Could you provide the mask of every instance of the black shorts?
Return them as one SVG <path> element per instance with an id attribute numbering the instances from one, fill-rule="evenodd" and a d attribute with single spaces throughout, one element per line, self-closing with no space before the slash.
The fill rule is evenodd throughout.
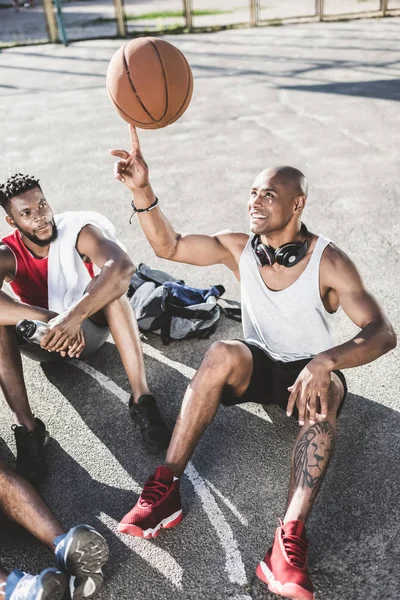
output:
<path id="1" fill-rule="evenodd" d="M 239 340 L 250 349 L 253 359 L 253 370 L 250 382 L 248 387 L 242 396 L 235 396 L 232 390 L 229 386 L 225 386 L 222 397 L 221 403 L 226 406 L 232 406 L 248 402 L 253 402 L 265 405 L 276 404 L 286 412 L 287 404 L 289 399 L 290 393 L 287 388 L 294 384 L 298 376 L 303 369 L 312 359 L 304 359 L 291 362 L 276 361 L 270 358 L 262 349 L 255 345 Z M 337 417 L 340 413 L 347 393 L 347 386 L 345 378 L 341 371 L 335 370 L 334 373 L 338 376 L 342 383 L 344 388 L 344 395 L 338 410 Z M 298 414 L 296 406 L 293 411 L 293 415 L 297 420 Z"/>

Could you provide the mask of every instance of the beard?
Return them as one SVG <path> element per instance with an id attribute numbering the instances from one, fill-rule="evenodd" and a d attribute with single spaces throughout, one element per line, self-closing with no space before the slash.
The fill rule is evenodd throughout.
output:
<path id="1" fill-rule="evenodd" d="M 40 247 L 46 247 L 58 237 L 58 230 L 53 217 L 50 223 L 52 226 L 52 232 L 50 236 L 46 239 L 42 239 L 33 234 L 26 231 L 19 227 L 18 228 L 21 234 L 35 244 Z"/>

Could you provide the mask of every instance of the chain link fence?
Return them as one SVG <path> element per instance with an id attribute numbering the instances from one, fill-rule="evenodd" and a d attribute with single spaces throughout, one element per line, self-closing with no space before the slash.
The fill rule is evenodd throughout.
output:
<path id="1" fill-rule="evenodd" d="M 279 0 L 247 0 L 248 4 L 243 0 L 221 0 L 217 3 L 212 0 L 0 0 L 0 48 L 15 45 L 49 42 L 67 44 L 79 40 L 173 33 L 210 31 L 238 27 L 278 25 L 289 23 L 390 16 L 400 15 L 400 0 Z"/>

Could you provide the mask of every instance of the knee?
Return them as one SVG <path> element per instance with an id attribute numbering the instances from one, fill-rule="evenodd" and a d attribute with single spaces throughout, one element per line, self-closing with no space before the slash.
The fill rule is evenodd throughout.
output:
<path id="1" fill-rule="evenodd" d="M 232 342 L 218 341 L 212 344 L 207 352 L 203 361 L 203 365 L 208 369 L 217 370 L 227 374 L 237 367 L 240 361 L 240 353 Z"/>
<path id="2" fill-rule="evenodd" d="M 343 384 L 339 378 L 334 373 L 328 390 L 328 414 L 336 414 L 341 402 L 343 399 L 344 391 Z"/>

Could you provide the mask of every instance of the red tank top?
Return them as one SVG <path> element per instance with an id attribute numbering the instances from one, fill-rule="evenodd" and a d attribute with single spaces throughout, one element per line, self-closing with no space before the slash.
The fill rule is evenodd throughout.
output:
<path id="1" fill-rule="evenodd" d="M 9 247 L 15 256 L 16 266 L 15 276 L 10 283 L 12 289 L 22 302 L 47 309 L 48 309 L 48 257 L 44 258 L 35 258 L 23 243 L 19 230 L 17 230 L 2 238 L 2 242 Z M 93 263 L 84 263 L 91 277 L 94 278 Z"/>

